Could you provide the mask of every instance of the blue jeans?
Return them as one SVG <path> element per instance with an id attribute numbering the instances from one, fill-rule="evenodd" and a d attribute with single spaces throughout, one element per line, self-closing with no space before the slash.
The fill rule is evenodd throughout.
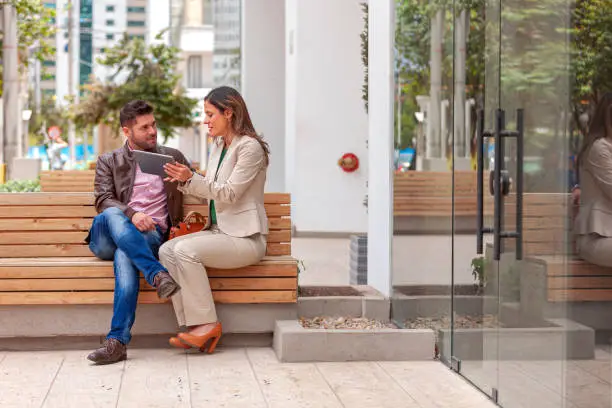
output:
<path id="1" fill-rule="evenodd" d="M 119 208 L 110 207 L 94 218 L 89 237 L 89 249 L 99 258 L 105 260 L 114 260 L 114 268 L 115 282 L 113 314 L 110 331 L 107 338 L 114 338 L 127 345 L 131 339 L 131 329 L 135 320 L 135 315 L 139 290 L 139 272 L 141 270 L 147 282 L 153 286 L 155 274 L 167 270 L 157 259 L 159 249 L 163 242 L 164 235 L 158 226 L 155 231 L 145 232 L 140 232 Z"/>

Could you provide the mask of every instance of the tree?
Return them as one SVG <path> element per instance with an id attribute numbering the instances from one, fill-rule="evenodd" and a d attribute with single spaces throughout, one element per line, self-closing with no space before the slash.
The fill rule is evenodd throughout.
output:
<path id="1" fill-rule="evenodd" d="M 85 94 L 82 102 L 72 108 L 72 117 L 78 127 L 88 127 L 103 123 L 110 125 L 114 129 L 119 129 L 119 112 L 122 106 L 133 99 L 144 99 L 154 106 L 158 127 L 166 139 L 174 133 L 174 128 L 190 127 L 193 123 L 192 114 L 198 100 L 187 97 L 184 90 L 180 85 L 180 77 L 175 71 L 179 50 L 161 43 L 146 46 L 141 39 L 128 40 L 127 33 L 116 46 L 107 50 L 105 56 L 97 61 L 112 72 L 106 82 L 95 80 L 85 87 Z"/>
<path id="2" fill-rule="evenodd" d="M 51 59 L 55 53 L 53 37 L 56 31 L 54 23 L 55 19 L 55 10 L 45 7 L 41 0 L 7 0 L 0 2 L 0 6 L 11 5 L 15 6 L 17 14 L 17 28 L 18 52 L 20 64 L 20 68 L 23 72 L 29 65 L 31 52 L 33 58 L 43 61 Z M 2 66 L 0 63 L 0 97 L 2 93 Z M 0 59 L 2 55 L 2 51 L 0 48 Z"/>
<path id="3" fill-rule="evenodd" d="M 572 60 L 571 71 L 573 88 L 572 99 L 574 107 L 574 123 L 583 135 L 589 130 L 580 118 L 581 113 L 591 113 L 594 107 L 604 93 L 612 90 L 612 0 L 578 0 L 572 16 L 573 22 L 571 31 L 572 39 Z"/>

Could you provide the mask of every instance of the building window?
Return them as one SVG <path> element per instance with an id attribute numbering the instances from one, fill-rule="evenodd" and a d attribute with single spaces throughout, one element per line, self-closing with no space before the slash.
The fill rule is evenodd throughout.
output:
<path id="1" fill-rule="evenodd" d="M 127 24 L 128 27 L 144 27 L 145 25 L 145 21 L 128 21 Z"/>
<path id="2" fill-rule="evenodd" d="M 56 94 L 56 90 L 54 89 L 43 89 L 42 92 L 43 94 L 48 95 L 54 95 Z"/>
<path id="3" fill-rule="evenodd" d="M 113 26 L 115 25 L 115 21 L 111 19 L 107 19 L 106 21 L 106 25 L 109 26 Z"/>
<path id="4" fill-rule="evenodd" d="M 54 61 L 48 60 L 44 60 L 46 61 L 43 61 L 42 65 L 46 67 L 52 67 L 56 66 L 56 62 Z"/>
<path id="5" fill-rule="evenodd" d="M 114 12 L 115 10 L 115 6 L 113 5 L 107 5 L 106 7 L 106 11 L 109 12 Z"/>
<path id="6" fill-rule="evenodd" d="M 104 54 L 106 50 L 104 49 L 106 48 L 100 48 L 99 52 L 102 54 Z"/>
<path id="7" fill-rule="evenodd" d="M 145 13 L 146 10 L 145 7 L 127 7 L 127 12 L 130 13 Z"/>
<path id="8" fill-rule="evenodd" d="M 110 33 L 112 34 L 106 34 L 106 39 L 109 40 L 113 40 L 114 38 L 114 34 Z"/>
<path id="9" fill-rule="evenodd" d="M 145 36 L 143 35 L 129 35 L 128 37 L 130 40 L 137 39 L 145 40 Z"/>
<path id="10" fill-rule="evenodd" d="M 189 56 L 187 63 L 187 88 L 203 88 L 202 77 L 202 56 Z"/>

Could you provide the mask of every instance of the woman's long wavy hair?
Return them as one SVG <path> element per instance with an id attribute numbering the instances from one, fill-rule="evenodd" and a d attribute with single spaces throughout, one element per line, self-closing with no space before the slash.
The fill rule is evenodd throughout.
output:
<path id="1" fill-rule="evenodd" d="M 598 104 L 592 119 L 589 124 L 588 131 L 584 138 L 578 157 L 578 163 L 581 163 L 588 150 L 593 144 L 597 140 L 601 138 L 610 138 L 612 141 L 612 92 L 607 92 L 602 97 Z"/>
<path id="2" fill-rule="evenodd" d="M 268 143 L 259 135 L 256 132 L 252 123 L 245 101 L 237 90 L 227 86 L 221 86 L 210 91 L 204 100 L 214 106 L 222 113 L 229 109 L 232 113 L 230 124 L 232 131 L 239 135 L 251 137 L 258 141 L 264 151 L 266 159 L 266 164 L 268 164 L 270 151 Z"/>

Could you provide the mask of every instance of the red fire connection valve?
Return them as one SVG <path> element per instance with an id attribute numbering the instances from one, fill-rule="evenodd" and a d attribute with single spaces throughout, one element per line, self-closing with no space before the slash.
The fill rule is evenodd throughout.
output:
<path id="1" fill-rule="evenodd" d="M 356 171 L 359 167 L 359 160 L 355 154 L 351 153 L 346 153 L 339 159 L 338 164 L 345 172 L 352 172 Z"/>

